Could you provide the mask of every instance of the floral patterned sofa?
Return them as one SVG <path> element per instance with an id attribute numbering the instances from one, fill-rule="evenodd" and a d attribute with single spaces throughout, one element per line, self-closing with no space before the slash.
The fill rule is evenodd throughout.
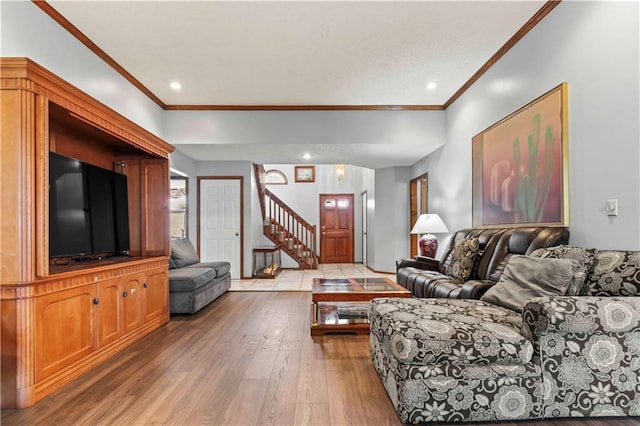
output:
<path id="1" fill-rule="evenodd" d="M 479 421 L 571 417 L 612 416 L 640 416 L 640 251 L 608 251 L 559 246 L 535 251 L 529 256 L 515 256 L 507 265 L 494 293 L 492 288 L 481 300 L 461 299 L 411 299 L 389 298 L 375 299 L 370 303 L 369 318 L 371 323 L 370 344 L 373 364 L 402 422 L 453 421 Z M 542 298 L 522 290 L 523 284 L 517 281 L 523 277 L 543 284 Z M 547 268 L 561 270 L 560 274 L 551 278 L 537 268 L 541 263 Z M 510 293 L 520 294 L 521 300 L 511 306 Z M 529 267 L 534 264 L 533 270 L 523 272 L 522 265 Z M 546 287 L 551 280 L 558 285 Z"/>

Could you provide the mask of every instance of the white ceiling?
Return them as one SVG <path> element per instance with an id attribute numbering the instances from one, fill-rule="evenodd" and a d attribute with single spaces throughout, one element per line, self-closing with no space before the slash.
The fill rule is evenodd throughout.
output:
<path id="1" fill-rule="evenodd" d="M 167 105 L 442 105 L 544 5 L 545 1 L 408 1 L 320 1 L 49 1 L 51 5 L 94 43 Z M 367 150 L 366 146 L 358 153 L 384 156 L 395 149 L 391 146 Z M 271 153 L 268 147 L 257 145 L 252 153 L 254 162 L 262 150 L 265 155 Z M 199 159 L 206 159 L 206 145 L 200 144 L 191 151 L 198 151 Z M 183 85 L 182 91 L 173 91 L 168 85 L 175 79 Z M 432 81 L 438 84 L 437 90 L 425 90 L 425 84 Z M 300 160 L 285 159 L 279 163 L 296 163 Z M 220 150 L 219 144 L 210 148 Z"/>

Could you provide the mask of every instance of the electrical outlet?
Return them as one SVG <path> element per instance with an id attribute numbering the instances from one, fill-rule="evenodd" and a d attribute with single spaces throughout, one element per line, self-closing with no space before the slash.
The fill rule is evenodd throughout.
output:
<path id="1" fill-rule="evenodd" d="M 606 206 L 605 208 L 608 216 L 617 216 L 618 214 L 618 202 L 617 198 L 612 200 L 607 200 L 606 202 Z"/>

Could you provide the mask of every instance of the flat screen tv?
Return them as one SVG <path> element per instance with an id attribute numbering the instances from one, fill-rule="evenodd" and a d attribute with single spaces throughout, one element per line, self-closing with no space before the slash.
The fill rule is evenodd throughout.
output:
<path id="1" fill-rule="evenodd" d="M 127 176 L 52 152 L 49 153 L 49 258 L 68 257 L 77 258 L 126 254 L 130 247 L 127 184 Z"/>

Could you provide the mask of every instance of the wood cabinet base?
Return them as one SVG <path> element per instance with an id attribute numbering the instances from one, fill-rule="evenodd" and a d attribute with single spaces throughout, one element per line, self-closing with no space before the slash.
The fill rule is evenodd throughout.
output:
<path id="1" fill-rule="evenodd" d="M 24 408 L 30 406 L 99 365 L 107 359 L 168 322 L 170 318 L 168 306 L 168 261 L 165 257 L 131 259 L 131 261 L 58 274 L 34 283 L 2 287 L 2 389 L 1 408 Z M 117 282 L 120 291 L 117 297 L 101 297 L 100 289 Z M 103 324 L 120 331 L 115 337 L 103 338 Z M 131 312 L 135 313 L 135 321 L 131 322 Z M 135 288 L 135 298 L 131 293 Z M 127 307 L 132 302 L 135 306 Z"/>
<path id="2" fill-rule="evenodd" d="M 104 362 L 104 361 L 155 330 L 169 321 L 169 313 L 165 317 L 159 318 L 145 325 L 139 329 L 127 335 L 115 343 L 93 353 L 70 367 L 59 372 L 36 384 L 33 388 L 33 400 L 30 405 L 32 405 L 66 385 Z M 16 407 L 17 408 L 26 408 L 28 405 Z"/>

